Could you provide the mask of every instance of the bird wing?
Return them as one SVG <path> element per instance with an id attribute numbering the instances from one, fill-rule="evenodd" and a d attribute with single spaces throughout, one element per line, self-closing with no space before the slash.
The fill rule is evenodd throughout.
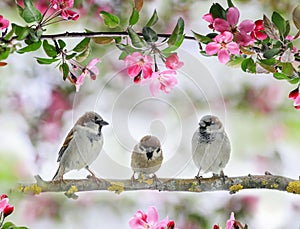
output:
<path id="1" fill-rule="evenodd" d="M 57 162 L 59 162 L 60 161 L 63 154 L 68 147 L 71 140 L 73 139 L 74 135 L 74 128 L 72 128 L 69 132 L 62 146 L 59 151 L 58 156 Z"/>

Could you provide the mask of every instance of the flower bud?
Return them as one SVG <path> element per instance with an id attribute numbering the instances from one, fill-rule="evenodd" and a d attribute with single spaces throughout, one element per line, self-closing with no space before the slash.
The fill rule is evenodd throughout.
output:
<path id="1" fill-rule="evenodd" d="M 3 211 L 4 217 L 5 217 L 11 214 L 14 210 L 14 206 L 9 204 L 8 204 Z"/>

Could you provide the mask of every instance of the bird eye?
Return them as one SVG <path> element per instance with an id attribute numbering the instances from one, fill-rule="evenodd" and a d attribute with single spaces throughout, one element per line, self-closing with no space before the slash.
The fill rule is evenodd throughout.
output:
<path id="1" fill-rule="evenodd" d="M 156 151 L 157 153 L 161 151 L 160 147 L 159 148 L 158 147 Z"/>

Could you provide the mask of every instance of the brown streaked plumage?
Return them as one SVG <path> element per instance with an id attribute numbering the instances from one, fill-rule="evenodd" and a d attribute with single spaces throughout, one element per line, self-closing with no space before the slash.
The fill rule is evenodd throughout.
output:
<path id="1" fill-rule="evenodd" d="M 94 173 L 90 170 L 88 166 L 96 159 L 100 152 L 102 148 L 103 144 L 103 137 L 101 131 L 102 127 L 109 124 L 103 120 L 101 116 L 95 112 L 87 112 L 82 116 L 80 117 L 73 127 L 69 132 L 58 154 L 57 162 L 60 162 L 59 167 L 56 173 L 53 178 L 53 180 L 63 180 L 63 175 L 69 171 L 77 169 L 85 168 L 95 177 Z"/>
<path id="2" fill-rule="evenodd" d="M 131 166 L 134 172 L 133 176 L 133 178 L 135 173 L 144 174 L 148 176 L 149 175 L 154 174 L 158 171 L 161 166 L 163 160 L 163 156 L 159 139 L 155 136 L 147 135 L 142 138 L 138 144 L 134 147 L 131 158 Z"/>

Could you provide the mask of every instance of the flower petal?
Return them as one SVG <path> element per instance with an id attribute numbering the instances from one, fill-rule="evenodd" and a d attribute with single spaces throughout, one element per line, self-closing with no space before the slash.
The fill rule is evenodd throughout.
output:
<path id="1" fill-rule="evenodd" d="M 205 50 L 207 55 L 213 55 L 215 54 L 220 50 L 221 46 L 221 45 L 216 42 L 211 42 L 207 44 Z"/>
<path id="2" fill-rule="evenodd" d="M 233 39 L 233 34 L 231 32 L 225 31 L 219 36 L 222 36 L 222 39 L 220 39 L 226 43 L 228 43 L 232 41 Z"/>
<path id="3" fill-rule="evenodd" d="M 0 200 L 0 212 L 1 214 L 7 205 L 9 200 L 8 198 L 3 198 L 5 199 Z"/>
<path id="4" fill-rule="evenodd" d="M 231 25 L 237 25 L 239 18 L 240 15 L 239 10 L 235 7 L 231 7 L 228 9 L 227 16 L 227 20 L 229 24 L 229 25 L 233 26 Z"/>
<path id="5" fill-rule="evenodd" d="M 154 206 L 150 206 L 152 207 L 149 207 L 148 212 L 148 222 L 151 226 L 151 224 L 154 225 L 158 222 L 158 213 L 155 207 Z"/>
<path id="6" fill-rule="evenodd" d="M 211 13 L 209 13 L 205 14 L 202 18 L 203 19 L 206 21 L 210 23 L 213 23 L 214 21 L 214 19 Z"/>
<path id="7" fill-rule="evenodd" d="M 129 66 L 127 71 L 129 76 L 132 78 L 133 78 L 139 74 L 141 70 L 141 68 L 138 64 L 134 64 L 130 66 Z"/>
<path id="8" fill-rule="evenodd" d="M 145 64 L 141 67 L 142 69 L 143 76 L 145 79 L 150 78 L 151 78 L 153 72 L 152 67 L 152 65 L 150 64 Z"/>
<path id="9" fill-rule="evenodd" d="M 265 40 L 267 38 L 267 34 L 266 34 L 262 32 L 258 31 L 254 33 L 256 38 L 259 40 Z"/>
<path id="10" fill-rule="evenodd" d="M 254 39 L 249 35 L 245 33 L 240 32 L 236 34 L 236 41 L 239 45 L 243 46 L 247 46 L 252 44 L 254 41 Z"/>
<path id="11" fill-rule="evenodd" d="M 90 69 L 91 70 L 99 61 L 100 63 L 100 59 L 98 58 L 94 58 L 87 64 L 86 68 Z"/>
<path id="12" fill-rule="evenodd" d="M 82 73 L 77 79 L 75 84 L 76 90 L 76 92 L 79 92 L 81 86 L 84 82 L 84 79 L 86 75 L 86 72 L 82 72 Z"/>
<path id="13" fill-rule="evenodd" d="M 297 88 L 295 89 L 289 93 L 289 99 L 295 100 L 299 95 L 299 89 Z"/>
<path id="14" fill-rule="evenodd" d="M 61 15 L 62 18 L 66 20 L 74 20 L 74 21 L 78 19 L 79 18 L 79 14 L 77 12 L 70 10 L 62 10 Z"/>
<path id="15" fill-rule="evenodd" d="M 297 96 L 294 102 L 294 105 L 295 107 L 300 106 L 300 96 Z"/>
<path id="16" fill-rule="evenodd" d="M 227 49 L 228 49 L 230 53 L 235 54 L 240 54 L 240 52 L 239 45 L 235 42 L 231 42 L 227 44 Z"/>
<path id="17" fill-rule="evenodd" d="M 226 227 L 225 229 L 232 229 L 234 224 L 235 219 L 234 216 L 234 212 L 232 212 L 229 220 L 227 220 Z"/>
<path id="18" fill-rule="evenodd" d="M 223 49 L 219 51 L 218 54 L 218 59 L 220 62 L 221 63 L 225 64 L 230 60 L 230 56 L 228 51 L 225 49 Z"/>
<path id="19" fill-rule="evenodd" d="M 215 30 L 219 32 L 230 31 L 230 27 L 229 23 L 225 20 L 220 18 L 216 18 L 214 21 L 213 26 L 215 29 Z"/>
<path id="20" fill-rule="evenodd" d="M 173 53 L 166 59 L 165 64 L 167 68 L 176 70 L 177 69 L 181 68 L 184 64 L 183 62 L 179 61 L 179 56 L 178 58 L 177 54 Z"/>
<path id="21" fill-rule="evenodd" d="M 255 27 L 255 23 L 253 21 L 249 20 L 243 20 L 238 27 L 239 30 L 244 33 L 248 33 L 253 31 Z"/>

